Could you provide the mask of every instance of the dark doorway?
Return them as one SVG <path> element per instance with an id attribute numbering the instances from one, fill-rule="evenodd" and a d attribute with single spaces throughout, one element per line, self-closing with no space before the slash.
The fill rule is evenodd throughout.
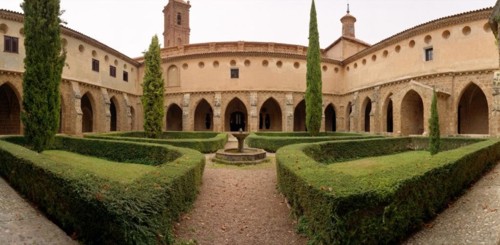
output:
<path id="1" fill-rule="evenodd" d="M 93 132 L 93 124 L 94 120 L 93 115 L 93 110 L 92 105 L 89 94 L 87 92 L 81 99 L 81 109 L 83 114 L 82 117 L 82 131 L 83 133 L 88 132 Z"/>
<path id="2" fill-rule="evenodd" d="M 195 111 L 195 116 L 194 127 L 195 131 L 213 131 L 213 112 L 212 108 L 208 102 L 204 99 L 202 99 L 198 104 Z"/>
<path id="3" fill-rule="evenodd" d="M 366 132 L 370 132 L 371 128 L 370 121 L 370 116 L 372 108 L 372 103 L 370 99 L 369 98 L 365 101 L 364 120 L 364 131 Z"/>
<path id="4" fill-rule="evenodd" d="M 170 105 L 167 112 L 166 123 L 166 127 L 167 131 L 182 131 L 182 123 L 183 117 L 182 110 L 177 104 L 173 104 L 171 105 Z"/>
<path id="5" fill-rule="evenodd" d="M 117 131 L 117 112 L 115 104 L 113 100 L 111 100 L 110 108 L 111 120 L 110 131 Z"/>
<path id="6" fill-rule="evenodd" d="M 245 131 L 246 129 L 245 114 L 242 112 L 238 112 L 240 111 L 231 113 L 230 118 L 230 131 L 238 131 L 240 130 Z"/>
<path id="7" fill-rule="evenodd" d="M 294 131 L 307 131 L 306 126 L 306 113 L 305 102 L 303 99 L 296 107 L 294 111 Z"/>
<path id="8" fill-rule="evenodd" d="M 336 122 L 336 112 L 334 106 L 331 104 L 326 108 L 325 113 L 325 130 L 335 132 L 337 127 Z"/>
<path id="9" fill-rule="evenodd" d="M 489 134 L 489 124 L 488 105 L 486 97 L 480 87 L 472 83 L 466 87 L 461 97 L 457 112 L 458 120 L 458 134 Z"/>
<path id="10" fill-rule="evenodd" d="M 247 129 L 247 112 L 245 104 L 239 99 L 238 98 L 234 98 L 227 106 L 225 112 L 225 130 L 228 131 L 237 131 L 241 130 L 246 131 Z"/>
<path id="11" fill-rule="evenodd" d="M 19 100 L 11 86 L 7 84 L 3 84 L 5 85 L 0 86 L 0 135 L 21 134 L 20 109 L 20 104 Z"/>
<path id="12" fill-rule="evenodd" d="M 388 104 L 387 111 L 386 123 L 387 127 L 387 132 L 393 133 L 393 103 L 391 99 Z"/>

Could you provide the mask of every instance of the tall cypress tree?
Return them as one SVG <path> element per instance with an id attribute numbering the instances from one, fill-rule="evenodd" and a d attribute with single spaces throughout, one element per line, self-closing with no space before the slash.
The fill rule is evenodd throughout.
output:
<path id="1" fill-rule="evenodd" d="M 152 138 L 160 138 L 162 131 L 162 125 L 164 114 L 164 110 L 163 106 L 164 100 L 164 81 L 162 77 L 160 47 L 157 35 L 155 35 L 152 39 L 149 49 L 145 54 L 145 73 L 143 81 L 143 92 L 142 101 L 144 112 L 144 129 L 147 137 Z"/>
<path id="2" fill-rule="evenodd" d="M 307 82 L 307 87 L 305 96 L 306 110 L 306 126 L 309 133 L 313 136 L 318 134 L 321 126 L 322 118 L 322 83 L 321 62 L 321 58 L 319 40 L 319 34 L 317 24 L 316 9 L 314 0 L 312 2 L 310 15 L 309 38 L 309 45 L 307 53 L 307 72 L 306 76 Z"/>
<path id="3" fill-rule="evenodd" d="M 60 90 L 61 76 L 65 61 L 66 54 L 62 47 L 60 33 L 60 0 L 25 0 L 21 6 L 25 14 L 24 27 L 25 38 L 24 45 L 26 52 L 26 56 L 24 60 L 25 68 L 25 72 L 23 78 L 23 109 L 22 118 L 26 140 L 33 146 L 34 150 L 40 152 L 47 148 L 53 143 L 54 137 L 59 127 L 60 111 Z"/>
<path id="4" fill-rule="evenodd" d="M 440 150 L 440 135 L 439 122 L 439 118 L 437 108 L 437 97 L 435 89 L 433 91 L 433 95 L 431 107 L 431 116 L 429 119 L 429 141 L 430 139 L 429 146 L 429 152 L 433 155 L 437 154 Z"/>

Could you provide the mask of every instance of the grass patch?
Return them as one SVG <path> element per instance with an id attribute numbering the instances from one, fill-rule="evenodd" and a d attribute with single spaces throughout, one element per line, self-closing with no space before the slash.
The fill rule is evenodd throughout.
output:
<path id="1" fill-rule="evenodd" d="M 91 172 L 97 176 L 104 178 L 113 180 L 122 183 L 130 183 L 157 168 L 141 164 L 123 163 L 106 160 L 94 157 L 86 156 L 70 152 L 57 150 L 48 150 L 41 153 L 54 161 L 69 165 Z"/>

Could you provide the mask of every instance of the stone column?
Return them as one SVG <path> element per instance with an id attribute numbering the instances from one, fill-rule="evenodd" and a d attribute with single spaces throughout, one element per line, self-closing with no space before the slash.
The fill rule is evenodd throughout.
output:
<path id="1" fill-rule="evenodd" d="M 383 131 L 381 128 L 382 123 L 380 123 L 380 115 L 378 105 L 379 107 L 380 90 L 380 86 L 376 86 L 374 92 L 372 96 L 372 109 L 370 115 L 370 125 L 372 125 L 370 129 L 370 133 L 375 134 L 373 133 L 378 133 Z"/>
<path id="2" fill-rule="evenodd" d="M 250 113 L 248 117 L 249 119 L 248 118 L 249 121 L 247 127 L 247 131 L 252 132 L 257 132 L 258 130 L 259 123 L 258 122 L 259 118 L 257 117 L 259 116 L 257 111 L 258 97 L 258 93 L 256 92 L 250 92 Z"/>
<path id="3" fill-rule="evenodd" d="M 186 95 L 185 93 L 183 97 L 182 110 L 183 113 L 182 118 L 182 131 L 193 131 L 194 129 L 190 115 L 190 95 L 188 92 Z"/>
<path id="4" fill-rule="evenodd" d="M 82 134 L 82 123 L 83 113 L 81 109 L 81 100 L 82 96 L 79 87 L 79 83 L 72 81 L 71 84 L 73 98 L 68 102 L 69 105 L 72 101 L 73 102 L 74 110 L 75 114 L 71 113 L 74 118 L 68 118 L 68 120 L 71 120 L 74 124 L 74 132 L 69 132 L 79 136 L 83 135 Z"/>
<path id="5" fill-rule="evenodd" d="M 325 108 L 325 104 L 323 100 L 322 105 L 322 117 L 321 121 L 320 132 L 326 132 L 326 123 Z"/>
<path id="6" fill-rule="evenodd" d="M 105 121 L 104 122 L 104 126 L 100 126 L 102 125 L 99 121 L 97 122 L 98 128 L 97 132 L 110 132 L 111 126 L 111 117 L 110 108 L 111 102 L 106 88 L 101 88 L 101 92 L 103 100 L 103 108 L 105 109 L 104 113 L 104 117 Z"/>
<path id="7" fill-rule="evenodd" d="M 283 130 L 285 132 L 293 132 L 294 126 L 294 111 L 293 94 L 291 93 L 287 93 L 285 96 L 285 114 L 284 112 L 285 118 Z"/>
<path id="8" fill-rule="evenodd" d="M 220 92 L 216 92 L 214 96 L 214 103 L 213 114 L 214 112 L 213 119 L 213 124 L 214 131 L 219 132 L 225 131 L 224 130 L 221 114 L 221 107 L 222 95 Z"/>
<path id="9" fill-rule="evenodd" d="M 353 98 L 352 103 L 351 101 L 352 111 L 350 115 L 349 114 L 350 120 L 350 130 L 348 131 L 354 132 L 358 131 L 359 125 L 358 126 L 358 121 L 357 119 L 359 115 L 358 111 L 358 99 L 359 95 L 358 92 L 355 92 Z"/>
<path id="10" fill-rule="evenodd" d="M 490 135 L 500 137 L 500 71 L 496 71 L 494 74 L 492 90 L 493 92 L 493 109 L 490 116 L 490 124 L 489 122 L 490 127 L 489 132 L 490 130 Z"/>

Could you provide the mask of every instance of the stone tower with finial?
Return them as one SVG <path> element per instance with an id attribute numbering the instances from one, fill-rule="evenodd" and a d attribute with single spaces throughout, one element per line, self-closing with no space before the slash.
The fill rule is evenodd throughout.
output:
<path id="1" fill-rule="evenodd" d="M 347 4 L 347 11 L 346 15 L 341 18 L 342 28 L 342 36 L 347 37 L 355 38 L 355 26 L 356 18 L 350 14 L 350 11 L 349 4 Z"/>
<path id="2" fill-rule="evenodd" d="M 170 0 L 163 10 L 164 16 L 164 47 L 171 47 L 185 45 L 189 44 L 190 34 L 189 13 L 191 5 L 189 1 L 179 0 Z"/>

